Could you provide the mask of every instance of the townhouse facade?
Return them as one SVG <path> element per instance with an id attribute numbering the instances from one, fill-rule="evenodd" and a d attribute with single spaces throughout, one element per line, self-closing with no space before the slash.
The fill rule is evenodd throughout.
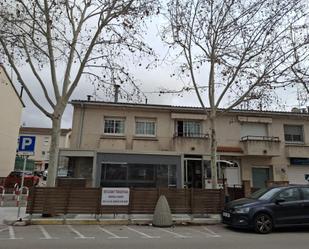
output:
<path id="1" fill-rule="evenodd" d="M 72 104 L 74 108 L 70 148 L 60 150 L 59 166 L 68 170 L 71 176 L 86 178 L 89 186 L 118 186 L 151 187 L 204 188 L 211 187 L 209 121 L 202 108 L 161 105 L 117 103 L 75 100 Z M 309 114 L 294 112 L 272 112 L 233 110 L 226 112 L 222 110 L 218 112 L 217 125 L 217 142 L 218 170 L 219 178 L 226 178 L 229 186 L 241 184 L 242 180 L 249 180 L 252 187 L 259 188 L 265 186 L 266 180 L 277 181 L 290 181 L 290 183 L 308 183 L 309 171 Z"/>
<path id="2" fill-rule="evenodd" d="M 8 73 L 5 68 L 0 61 L 0 114 L 1 118 L 0 127 L 0 178 L 5 177 L 14 169 L 14 166 L 16 151 L 18 135 L 18 131 L 20 126 L 22 110 L 25 106 L 22 100 L 16 90 L 10 78 Z"/>
<path id="3" fill-rule="evenodd" d="M 35 170 L 42 171 L 48 168 L 49 158 L 49 153 L 51 141 L 52 128 L 30 127 L 20 127 L 19 131 L 19 135 L 22 136 L 35 136 L 36 141 L 34 151 L 34 155 L 29 156 L 29 159 L 34 160 L 35 164 Z M 61 129 L 60 136 L 59 147 L 62 148 L 69 148 L 70 144 L 70 137 L 71 129 Z"/>

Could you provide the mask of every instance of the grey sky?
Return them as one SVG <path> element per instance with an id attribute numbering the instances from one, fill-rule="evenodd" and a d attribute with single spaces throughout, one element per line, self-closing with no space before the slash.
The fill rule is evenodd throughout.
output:
<path id="1" fill-rule="evenodd" d="M 164 104 L 188 106 L 199 106 L 198 100 L 194 92 L 185 94 L 182 96 L 166 94 L 159 96 L 159 94 L 149 93 L 156 91 L 160 88 L 177 89 L 181 89 L 184 85 L 184 83 L 176 77 L 170 77 L 170 75 L 174 73 L 176 69 L 175 63 L 164 62 L 160 62 L 157 67 L 151 70 L 146 70 L 145 67 L 133 66 L 130 68 L 132 74 L 140 85 L 141 90 L 146 93 L 148 99 L 148 103 Z M 44 127 L 51 127 L 51 121 L 40 112 L 31 102 L 25 92 L 23 97 L 26 107 L 23 111 L 21 123 L 27 126 Z M 162 19 L 156 19 L 149 26 L 146 40 L 151 47 L 153 47 L 161 59 L 167 54 L 168 47 L 161 42 L 158 32 Z M 90 82 L 87 82 L 87 80 L 83 79 L 78 86 L 71 99 L 85 99 L 88 94 L 93 96 L 94 89 Z M 296 89 L 290 89 L 287 94 L 282 90 L 277 93 L 282 99 L 282 103 L 286 105 L 283 109 L 290 110 L 293 106 L 297 106 Z M 32 78 L 27 73 L 28 68 L 23 68 L 23 72 L 34 93 L 40 101 L 42 105 L 46 106 L 42 93 L 32 82 Z M 69 104 L 63 116 L 62 125 L 63 128 L 70 128 L 71 126 L 73 110 L 72 106 Z M 97 100 L 107 99 L 103 92 L 99 91 L 97 93 Z M 207 72 L 201 72 L 200 79 L 202 81 L 207 79 Z M 18 90 L 21 89 L 13 76 L 13 80 Z M 11 68 L 7 67 L 9 73 Z M 206 98 L 206 93 L 203 97 Z"/>

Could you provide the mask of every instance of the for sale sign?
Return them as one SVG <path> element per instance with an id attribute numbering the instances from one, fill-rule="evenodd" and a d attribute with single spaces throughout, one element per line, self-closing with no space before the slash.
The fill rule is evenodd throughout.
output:
<path id="1" fill-rule="evenodd" d="M 122 206 L 129 205 L 130 188 L 102 188 L 102 192 L 101 205 L 114 206 Z"/>

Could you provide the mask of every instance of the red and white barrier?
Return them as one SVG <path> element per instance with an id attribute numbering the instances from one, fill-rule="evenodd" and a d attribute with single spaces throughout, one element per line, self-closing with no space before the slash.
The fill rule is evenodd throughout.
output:
<path id="1" fill-rule="evenodd" d="M 13 191 L 12 200 L 15 200 L 17 198 L 15 197 L 19 195 L 19 187 L 18 183 L 15 183 Z"/>

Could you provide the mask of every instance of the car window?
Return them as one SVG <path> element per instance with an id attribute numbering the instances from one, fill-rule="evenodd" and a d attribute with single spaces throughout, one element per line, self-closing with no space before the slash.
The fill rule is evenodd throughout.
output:
<path id="1" fill-rule="evenodd" d="M 303 196 L 305 200 L 309 200 L 309 188 L 301 188 L 302 192 L 303 192 Z"/>
<path id="2" fill-rule="evenodd" d="M 287 202 L 291 201 L 295 201 L 300 200 L 300 194 L 297 188 L 289 188 L 291 189 L 286 189 L 280 192 L 277 197 L 276 199 L 282 199 L 286 201 Z"/>
<path id="3" fill-rule="evenodd" d="M 250 197 L 250 198 L 255 199 L 264 200 L 268 200 L 270 199 L 277 193 L 282 189 L 280 188 L 270 188 L 272 189 L 267 188 L 263 188 L 253 193 Z"/>

